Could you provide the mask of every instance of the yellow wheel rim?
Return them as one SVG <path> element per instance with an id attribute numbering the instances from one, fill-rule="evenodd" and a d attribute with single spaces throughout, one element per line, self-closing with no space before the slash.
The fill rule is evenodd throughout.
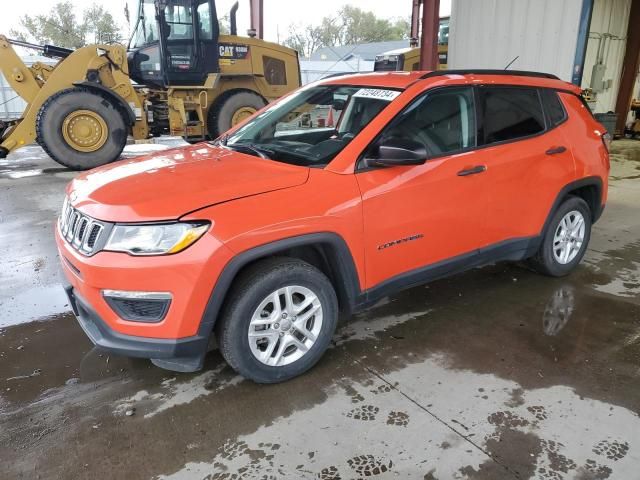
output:
<path id="1" fill-rule="evenodd" d="M 252 115 L 258 110 L 252 107 L 241 107 L 234 113 L 232 117 L 231 126 L 234 126 L 247 118 Z"/>
<path id="2" fill-rule="evenodd" d="M 103 118 L 95 112 L 88 110 L 78 110 L 71 113 L 64 119 L 62 127 L 62 135 L 67 144 L 77 151 L 84 152 L 93 152 L 98 150 L 106 143 L 109 133 L 107 125 Z"/>

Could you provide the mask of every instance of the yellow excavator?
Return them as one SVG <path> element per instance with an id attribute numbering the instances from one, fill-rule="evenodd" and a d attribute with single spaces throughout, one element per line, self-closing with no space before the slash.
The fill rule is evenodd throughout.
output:
<path id="1" fill-rule="evenodd" d="M 136 25 L 128 49 L 122 45 L 96 44 L 72 50 L 49 45 L 41 46 L 9 39 L 0 35 L 0 70 L 10 85 L 28 104 L 19 119 L 0 121 L 0 159 L 19 147 L 37 141 L 56 162 L 75 170 L 85 170 L 111 162 L 119 158 L 129 136 L 137 140 L 165 134 L 180 136 L 191 143 L 214 138 L 272 101 L 300 86 L 300 71 L 297 51 L 262 40 L 263 25 L 262 0 L 251 0 L 251 27 L 247 37 L 237 35 L 236 19 L 237 1 L 230 11 L 230 35 L 220 35 L 215 0 L 140 0 Z M 27 67 L 14 50 L 14 46 L 34 48 L 46 56 L 58 59 L 57 64 L 51 65 L 39 62 Z"/>
<path id="2" fill-rule="evenodd" d="M 418 32 L 413 30 L 418 25 L 417 20 L 412 19 L 411 46 L 404 48 L 388 51 L 376 56 L 374 64 L 374 71 L 416 71 L 420 70 L 420 56 L 421 48 L 416 46 L 418 41 Z M 448 45 L 449 25 L 450 17 L 441 17 L 439 20 L 438 43 L 438 70 L 446 70 L 448 67 Z M 414 16 L 417 15 L 414 9 Z"/>

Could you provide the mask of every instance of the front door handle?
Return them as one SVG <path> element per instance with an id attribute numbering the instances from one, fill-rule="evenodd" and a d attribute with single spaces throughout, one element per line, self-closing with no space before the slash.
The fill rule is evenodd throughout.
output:
<path id="1" fill-rule="evenodd" d="M 545 152 L 547 156 L 548 155 L 552 155 L 564 153 L 567 150 L 565 146 L 560 146 L 556 147 L 553 147 L 549 149 Z"/>
<path id="2" fill-rule="evenodd" d="M 486 166 L 484 165 L 479 165 L 471 168 L 462 170 L 457 173 L 458 176 L 467 176 L 482 173 L 486 171 Z"/>

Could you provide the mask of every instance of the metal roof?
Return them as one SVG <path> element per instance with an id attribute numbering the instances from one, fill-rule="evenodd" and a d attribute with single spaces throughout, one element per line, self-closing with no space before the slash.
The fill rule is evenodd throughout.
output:
<path id="1" fill-rule="evenodd" d="M 317 50 L 310 55 L 310 60 L 348 60 L 358 58 L 367 61 L 374 61 L 376 55 L 384 53 L 393 50 L 409 47 L 409 40 L 404 40 L 377 42 L 360 44 L 356 45 L 351 45 L 324 47 Z"/>

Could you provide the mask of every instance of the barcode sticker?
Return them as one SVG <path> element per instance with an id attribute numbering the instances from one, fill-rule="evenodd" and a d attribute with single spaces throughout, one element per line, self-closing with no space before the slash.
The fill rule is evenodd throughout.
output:
<path id="1" fill-rule="evenodd" d="M 353 97 L 366 98 L 379 99 L 377 100 L 389 101 L 389 102 L 395 99 L 401 92 L 394 90 L 390 90 L 370 88 L 362 88 L 352 95 Z"/>

